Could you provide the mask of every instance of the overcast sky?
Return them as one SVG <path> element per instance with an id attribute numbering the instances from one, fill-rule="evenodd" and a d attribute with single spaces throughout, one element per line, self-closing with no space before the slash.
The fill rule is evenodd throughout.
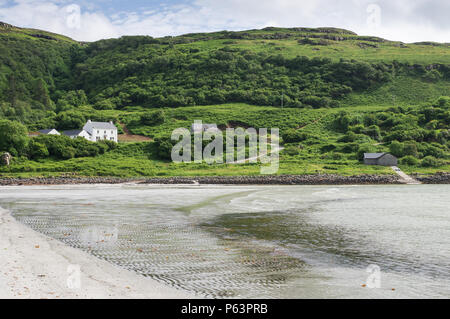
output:
<path id="1" fill-rule="evenodd" d="M 189 33 L 228 30 L 240 30 L 262 28 L 267 26 L 288 27 L 337 27 L 351 30 L 361 35 L 374 35 L 393 40 L 408 42 L 426 41 L 450 42 L 450 0 L 312 0 L 172 0 L 166 1 L 152 0 L 0 0 L 0 20 L 17 26 L 41 29 L 66 35 L 81 41 L 91 41 L 125 35 L 148 35 L 156 37 Z"/>

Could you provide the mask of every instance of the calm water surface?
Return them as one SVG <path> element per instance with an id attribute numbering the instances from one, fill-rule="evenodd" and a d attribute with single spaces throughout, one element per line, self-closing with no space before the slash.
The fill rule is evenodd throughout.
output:
<path id="1" fill-rule="evenodd" d="M 64 186 L 0 187 L 0 206 L 11 211 L 14 217 L 35 230 L 115 264 L 175 287 L 209 297 L 258 298 L 450 298 L 450 185 L 351 186 L 201 186 L 72 185 Z M 371 274 L 366 270 L 371 264 L 380 267 L 380 288 L 361 287 Z"/>

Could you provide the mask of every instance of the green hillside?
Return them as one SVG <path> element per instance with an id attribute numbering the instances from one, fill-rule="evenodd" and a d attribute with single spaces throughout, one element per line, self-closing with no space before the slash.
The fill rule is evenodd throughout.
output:
<path id="1" fill-rule="evenodd" d="M 79 43 L 63 36 L 37 30 L 18 28 L 0 22 L 0 127 L 22 132 L 19 122 L 29 131 L 54 127 L 59 130 L 78 129 L 88 119 L 105 121 L 114 120 L 121 130 L 153 139 L 147 142 L 95 146 L 82 142 L 71 142 L 61 138 L 57 141 L 48 138 L 24 139 L 19 146 L 0 142 L 0 151 L 10 151 L 16 158 L 11 168 L 0 168 L 3 175 L 51 175 L 74 172 L 84 175 L 152 176 L 157 175 L 215 175 L 258 174 L 259 166 L 255 164 L 240 165 L 172 164 L 167 161 L 168 135 L 177 127 L 189 127 L 195 119 L 230 127 L 280 128 L 286 148 L 282 155 L 280 174 L 301 174 L 322 172 L 348 174 L 371 173 L 392 173 L 389 169 L 361 165 L 359 155 L 364 151 L 391 151 L 403 159 L 405 171 L 430 173 L 449 170 L 449 100 L 444 96 L 450 96 L 450 45 L 428 42 L 409 44 L 356 34 L 350 31 L 332 28 L 267 28 L 260 30 L 190 34 L 174 37 L 155 38 L 144 36 L 125 37 L 88 43 Z"/>

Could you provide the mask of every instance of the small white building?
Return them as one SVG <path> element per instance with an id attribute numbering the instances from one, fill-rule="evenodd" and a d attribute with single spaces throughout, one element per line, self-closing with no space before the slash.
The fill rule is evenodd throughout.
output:
<path id="1" fill-rule="evenodd" d="M 62 134 L 67 136 L 73 139 L 80 137 L 84 138 L 87 140 L 91 141 L 91 135 L 87 132 L 84 130 L 71 130 L 67 131 L 63 131 Z"/>
<path id="2" fill-rule="evenodd" d="M 96 142 L 102 140 L 108 140 L 118 142 L 118 132 L 117 128 L 112 121 L 108 122 L 93 122 L 89 119 L 83 128 L 83 130 L 89 134 L 91 141 Z"/>
<path id="3" fill-rule="evenodd" d="M 220 131 L 217 126 L 216 124 L 207 124 L 195 123 L 191 125 L 191 133 L 200 132 L 204 132 L 209 131 L 216 132 Z"/>

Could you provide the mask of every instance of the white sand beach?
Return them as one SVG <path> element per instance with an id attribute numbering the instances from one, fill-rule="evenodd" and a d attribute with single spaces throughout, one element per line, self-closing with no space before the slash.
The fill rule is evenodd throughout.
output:
<path id="1" fill-rule="evenodd" d="M 7 211 L 0 208 L 0 299 L 21 298 L 46 299 L 91 298 L 141 298 L 157 299 L 196 298 L 188 293 L 177 290 L 150 279 L 120 268 L 74 248 L 68 246 L 56 240 L 38 233 L 15 220 Z M 74 280 L 79 265 L 80 281 Z"/>

